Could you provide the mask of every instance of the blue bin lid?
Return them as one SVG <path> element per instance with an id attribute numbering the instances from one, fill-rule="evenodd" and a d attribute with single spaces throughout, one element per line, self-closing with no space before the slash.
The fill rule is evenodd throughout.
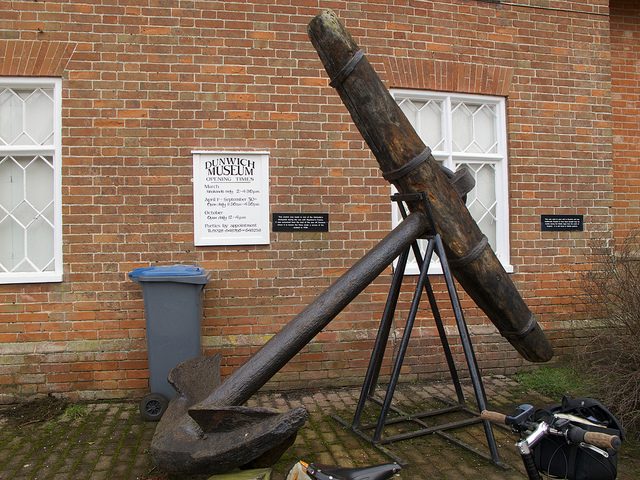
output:
<path id="1" fill-rule="evenodd" d="M 182 283 L 207 284 L 209 277 L 209 272 L 202 268 L 190 265 L 171 265 L 167 266 L 154 266 L 137 268 L 131 271 L 128 275 L 131 280 L 138 282 L 175 282 Z"/>

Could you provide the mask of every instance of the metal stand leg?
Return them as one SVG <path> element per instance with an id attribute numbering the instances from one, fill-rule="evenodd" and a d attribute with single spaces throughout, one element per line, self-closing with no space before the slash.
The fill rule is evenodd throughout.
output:
<path id="1" fill-rule="evenodd" d="M 351 427 L 355 428 L 359 427 L 361 416 L 363 410 L 367 399 L 373 395 L 379 374 L 393 319 L 395 312 L 408 257 L 410 251 L 407 249 L 401 255 L 399 259 L 393 275 L 390 289 L 369 364 Z"/>
<path id="2" fill-rule="evenodd" d="M 428 269 L 422 268 L 416 287 L 401 342 L 385 397 L 373 437 L 373 442 L 376 443 L 380 441 L 385 422 L 397 384 L 406 351 L 408 347 L 412 329 L 418 310 L 422 294 L 427 278 Z M 427 254 L 427 258 L 431 258 L 433 251 L 433 242 L 429 241 Z"/>
<path id="3" fill-rule="evenodd" d="M 487 406 L 485 390 L 467 327 L 449 266 L 442 241 L 439 235 L 435 235 L 436 250 L 440 259 L 449 295 L 453 308 L 458 330 L 461 340 L 478 407 L 480 411 L 486 410 Z M 499 465 L 500 460 L 492 429 L 490 423 L 486 420 L 482 421 L 492 461 Z"/>
<path id="4" fill-rule="evenodd" d="M 459 377 L 452 354 L 442 319 L 433 290 L 431 283 L 427 277 L 425 284 L 427 295 L 433 316 L 436 325 L 443 350 L 450 374 L 456 393 L 459 404 L 465 404 L 465 399 L 464 394 L 460 382 Z M 412 248 L 414 255 L 421 271 L 429 268 L 431 262 L 432 254 L 423 259 L 418 243 L 414 241 Z"/>
<path id="5" fill-rule="evenodd" d="M 404 464 L 404 461 L 382 446 L 391 443 L 432 433 L 440 435 L 490 460 L 497 465 L 502 466 L 491 426 L 488 422 L 480 419 L 477 412 L 467 408 L 459 377 L 433 290 L 427 274 L 433 253 L 437 254 L 441 263 L 446 285 L 453 310 L 477 404 L 479 411 L 486 409 L 486 395 L 472 345 L 442 241 L 438 234 L 427 236 L 428 242 L 426 252 L 423 258 L 416 240 L 411 247 L 420 269 L 420 274 L 415 290 L 401 341 L 383 401 L 374 398 L 374 394 L 399 297 L 410 249 L 405 250 L 399 258 L 393 275 L 389 293 L 353 420 L 349 426 L 344 420 L 337 418 L 341 423 L 397 461 Z M 409 343 L 412 329 L 419 307 L 423 291 L 426 292 L 445 356 L 458 401 L 456 405 L 418 414 L 408 415 L 391 405 Z M 465 444 L 445 431 L 460 428 L 482 422 L 489 450 L 489 456 L 469 445 Z M 431 418 L 456 411 L 462 411 L 469 414 L 473 417 L 430 427 L 422 418 Z M 385 426 L 411 421 L 422 427 L 418 430 L 387 437 L 383 436 Z M 367 401 L 374 401 L 381 406 L 377 421 L 373 424 L 361 425 L 361 417 Z M 390 409 L 401 416 L 387 421 Z M 364 432 L 369 429 L 375 429 L 371 437 Z M 400 203 L 401 213 L 406 216 L 404 205 Z M 426 202 L 425 195 L 418 197 Z"/>

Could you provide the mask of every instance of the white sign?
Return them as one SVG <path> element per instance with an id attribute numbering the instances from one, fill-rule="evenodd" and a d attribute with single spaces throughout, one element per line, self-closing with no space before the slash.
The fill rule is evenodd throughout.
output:
<path id="1" fill-rule="evenodd" d="M 269 152 L 260 152 L 193 151 L 194 241 L 196 246 L 269 244 Z"/>

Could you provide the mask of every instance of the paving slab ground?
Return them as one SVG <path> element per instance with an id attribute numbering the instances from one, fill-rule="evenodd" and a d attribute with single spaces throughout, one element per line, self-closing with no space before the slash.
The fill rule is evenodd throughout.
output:
<path id="1" fill-rule="evenodd" d="M 0 480 L 124 479 L 159 480 L 190 478 L 185 476 L 169 476 L 154 468 L 147 451 L 156 425 L 140 420 L 137 401 L 125 401 L 66 405 L 54 399 L 45 399 L 39 402 L 5 408 L 0 413 Z M 250 401 L 250 405 L 269 407 L 283 410 L 302 405 L 310 412 L 310 419 L 300 431 L 294 445 L 273 468 L 272 480 L 283 480 L 291 466 L 300 459 L 321 463 L 361 466 L 387 462 L 389 457 L 352 433 L 332 417 L 338 415 L 350 423 L 359 395 L 359 387 L 327 391 L 301 391 L 260 393 Z M 408 462 L 398 478 L 405 479 L 447 479 L 520 480 L 525 478 L 514 445 L 515 437 L 508 431 L 494 429 L 500 457 L 508 467 L 504 469 L 438 435 L 429 435 L 400 442 L 388 447 L 393 454 Z M 445 383 L 401 384 L 394 398 L 394 405 L 409 413 L 431 410 L 441 405 L 440 399 L 456 399 L 454 389 Z M 485 378 L 487 397 L 492 408 L 506 412 L 519 403 L 548 404 L 550 400 L 523 390 L 517 383 L 506 377 Z M 640 480 L 640 447 L 635 442 L 626 442 L 620 454 L 618 478 L 622 480 Z M 488 454 L 485 434 L 481 425 L 473 425 L 451 432 L 458 439 Z M 378 414 L 375 409 L 368 407 L 363 414 L 363 422 L 368 422 Z M 452 417 L 431 419 L 431 424 L 450 421 Z M 473 392 L 465 385 L 465 392 L 472 406 Z M 384 430 L 387 435 L 395 432 Z"/>

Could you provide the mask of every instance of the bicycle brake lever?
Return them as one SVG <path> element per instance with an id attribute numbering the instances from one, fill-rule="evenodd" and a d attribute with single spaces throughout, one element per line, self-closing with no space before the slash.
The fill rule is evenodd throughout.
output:
<path id="1" fill-rule="evenodd" d="M 582 442 L 578 445 L 581 447 L 589 449 L 601 455 L 605 458 L 609 459 L 609 455 L 608 452 L 595 446 L 594 445 L 583 442 Z"/>

